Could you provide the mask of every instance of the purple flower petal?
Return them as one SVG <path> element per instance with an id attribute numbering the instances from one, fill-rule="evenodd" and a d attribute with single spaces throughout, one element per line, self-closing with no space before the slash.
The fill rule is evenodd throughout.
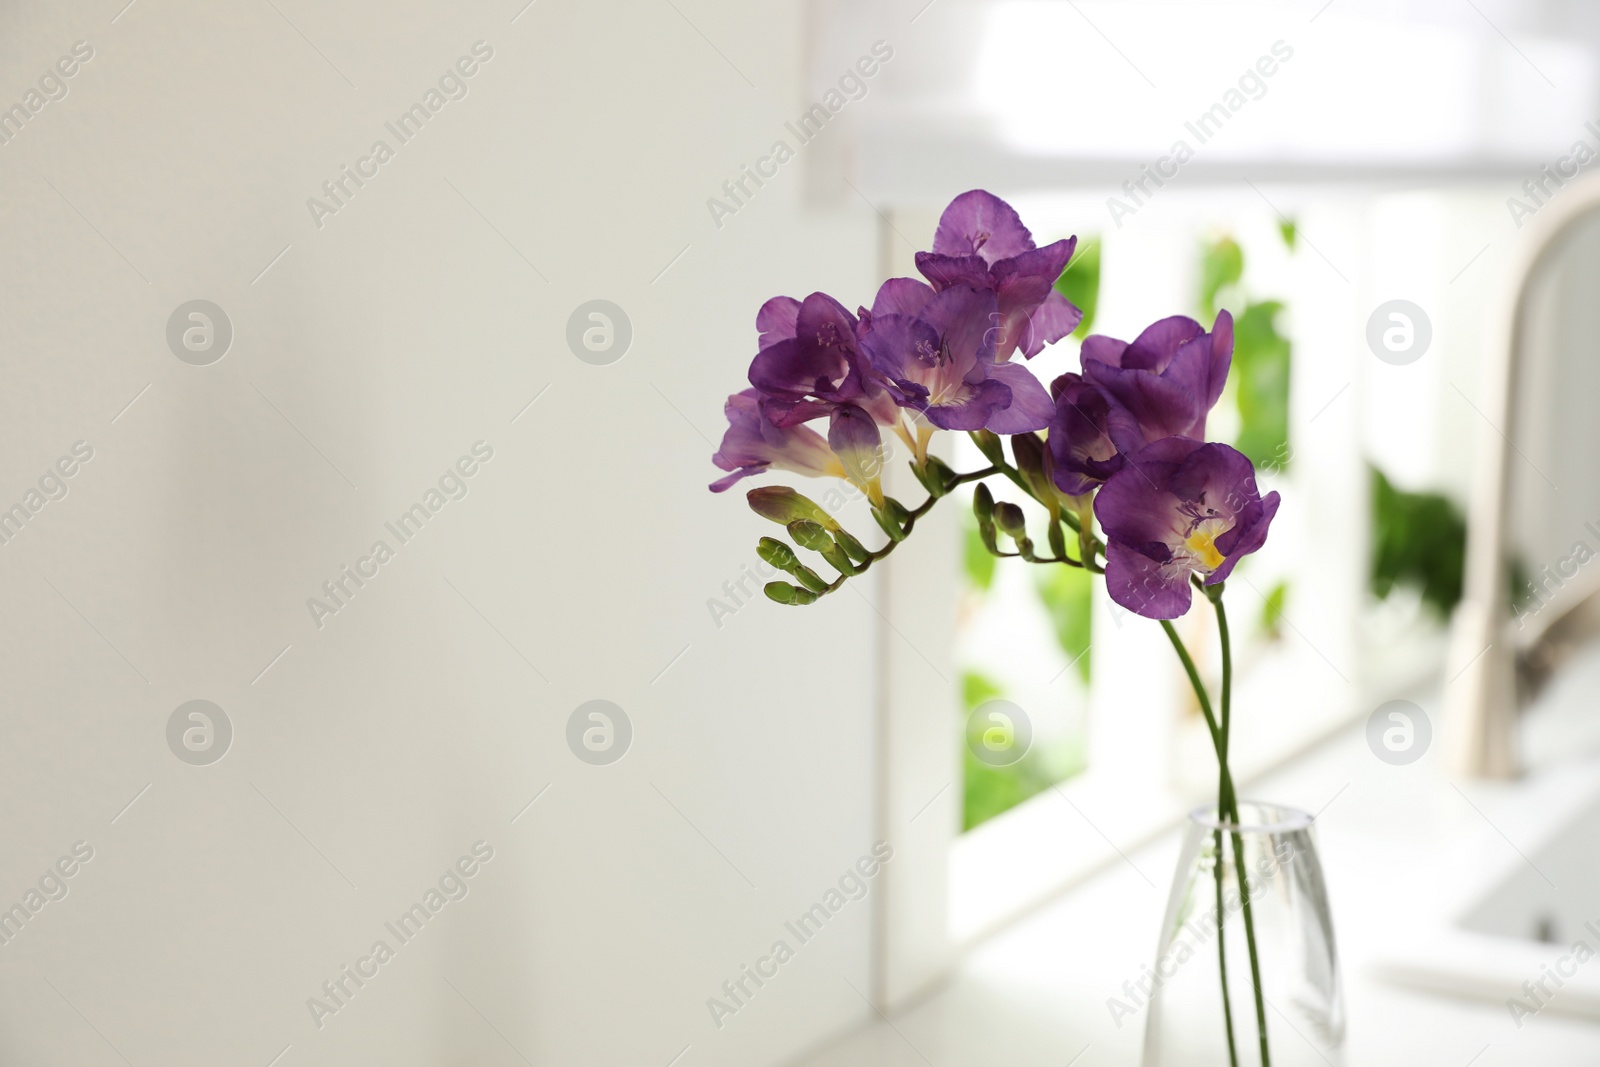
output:
<path id="1" fill-rule="evenodd" d="M 1010 388 L 998 380 L 986 379 L 974 385 L 968 386 L 941 403 L 930 404 L 925 411 L 928 421 L 938 428 L 956 431 L 972 431 L 984 428 L 997 410 L 1003 409 L 1010 404 L 1012 396 Z"/>
<path id="2" fill-rule="evenodd" d="M 1105 576 L 1107 592 L 1115 603 L 1140 616 L 1158 620 L 1179 618 L 1188 611 L 1193 599 L 1187 570 L 1157 561 L 1119 542 L 1112 542 L 1107 546 Z"/>
<path id="3" fill-rule="evenodd" d="M 819 433 L 804 427 L 785 428 L 773 424 L 764 413 L 763 399 L 755 389 L 748 389 L 728 397 L 724 411 L 730 425 L 712 462 L 719 468 L 733 473 L 710 485 L 713 492 L 722 492 L 743 477 L 774 467 L 810 476 L 830 475 L 843 477 L 844 471 L 839 460 Z"/>
<path id="4" fill-rule="evenodd" d="M 1204 426 L 1204 413 L 1195 394 L 1182 383 L 1147 372 L 1114 367 L 1100 362 L 1086 365 L 1086 377 L 1102 389 L 1112 404 L 1107 429 L 1119 448 L 1130 455 L 1141 450 L 1147 442 L 1175 436 L 1191 436 Z"/>
<path id="5" fill-rule="evenodd" d="M 1112 558 L 1119 559 L 1114 600 L 1131 610 L 1155 619 L 1176 617 L 1165 612 L 1189 606 L 1186 591 L 1180 602 L 1171 596 L 1173 582 L 1186 583 L 1192 574 L 1202 575 L 1206 585 L 1225 581 L 1239 560 L 1263 545 L 1280 500 L 1275 492 L 1261 499 L 1249 459 L 1227 445 L 1170 437 L 1154 443 L 1129 459 L 1127 468 L 1108 479 L 1095 498 L 1094 511 L 1107 537 L 1107 588 L 1113 587 Z"/>
<path id="6" fill-rule="evenodd" d="M 987 422 L 986 428 L 998 434 L 1017 434 L 1043 429 L 1049 425 L 1055 413 L 1055 404 L 1045 387 L 1025 366 L 1014 363 L 999 363 L 988 368 L 988 377 L 1007 385 L 1012 395 L 1008 406 L 994 413 Z"/>
<path id="7" fill-rule="evenodd" d="M 1076 374 L 1061 375 L 1051 385 L 1055 406 L 1047 442 L 1051 455 L 1053 477 L 1058 488 L 1070 495 L 1083 495 L 1124 467 L 1124 457 L 1112 440 L 1107 429 L 1109 403 L 1099 389 Z"/>
<path id="8" fill-rule="evenodd" d="M 846 477 L 854 484 L 871 495 L 876 503 L 881 501 L 881 489 L 879 485 L 884 463 L 879 427 L 871 416 L 857 407 L 846 404 L 837 407 L 831 415 L 828 444 L 843 466 Z"/>
<path id="9" fill-rule="evenodd" d="M 1103 363 L 1113 367 L 1121 367 L 1123 354 L 1128 347 L 1128 343 L 1104 335 L 1092 334 L 1084 339 L 1080 351 L 1081 361 L 1086 373 L 1090 362 Z"/>
<path id="10" fill-rule="evenodd" d="M 871 313 L 874 318 L 884 314 L 918 315 L 934 295 L 934 290 L 924 282 L 908 278 L 895 278 L 885 281 L 880 288 L 872 306 Z"/>
<path id="11" fill-rule="evenodd" d="M 947 256 L 981 255 L 987 264 L 1035 248 L 1031 235 L 1014 209 L 1003 200 L 984 190 L 971 190 L 956 197 L 942 213 L 935 236 L 933 252 Z"/>
<path id="12" fill-rule="evenodd" d="M 1129 459 L 1124 470 L 1107 480 L 1095 498 L 1095 513 L 1108 539 L 1121 542 L 1148 554 L 1163 558 L 1171 553 L 1172 545 L 1183 540 L 1190 520 L 1178 510 L 1181 503 L 1169 487 L 1182 462 L 1203 446 L 1202 442 L 1174 437 L 1152 444 Z"/>
<path id="13" fill-rule="evenodd" d="M 993 363 L 995 349 L 994 326 L 997 302 L 993 293 L 964 287 L 943 290 L 936 294 L 924 309 L 920 317 L 940 334 L 942 348 L 940 358 L 949 360 L 958 375 L 964 377 L 976 362 Z"/>
<path id="14" fill-rule="evenodd" d="M 1207 414 L 1221 393 L 1232 356 L 1232 319 L 1225 311 L 1218 316 L 1214 332 L 1207 333 L 1193 320 L 1178 315 L 1152 324 L 1131 345 L 1096 335 L 1084 340 L 1082 356 L 1085 378 L 1103 388 L 1112 406 L 1107 428 L 1120 449 L 1131 455 L 1147 443 L 1171 436 L 1203 439 Z"/>
<path id="15" fill-rule="evenodd" d="M 764 472 L 770 464 L 760 463 L 736 469 L 733 473 L 726 475 L 710 484 L 709 488 L 711 492 L 716 493 L 724 492 L 743 478 Z"/>
<path id="16" fill-rule="evenodd" d="M 760 333 L 759 348 L 764 349 L 780 341 L 794 338 L 796 330 L 796 319 L 801 302 L 791 297 L 781 296 L 770 299 L 763 304 L 757 315 L 756 324 Z"/>
<path id="17" fill-rule="evenodd" d="M 993 288 L 988 265 L 982 257 L 974 255 L 962 256 L 948 256 L 927 252 L 917 252 L 915 258 L 917 268 L 937 290 L 958 286 L 977 288 Z"/>
<path id="18" fill-rule="evenodd" d="M 1157 322 L 1148 327 L 1129 345 L 1121 360 L 1122 367 L 1159 373 L 1168 365 L 1180 346 L 1203 333 L 1203 329 L 1197 321 L 1184 316 L 1173 316 Z"/>
<path id="19" fill-rule="evenodd" d="M 1054 343 L 1071 334 L 1081 323 L 1084 313 L 1057 292 L 1051 291 L 1027 320 L 1027 325 L 1018 338 L 1018 346 L 1025 358 L 1030 359 L 1041 351 L 1046 344 Z"/>

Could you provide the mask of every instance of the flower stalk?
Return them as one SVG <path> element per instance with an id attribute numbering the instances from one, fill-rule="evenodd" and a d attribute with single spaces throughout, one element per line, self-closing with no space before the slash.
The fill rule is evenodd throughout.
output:
<path id="1" fill-rule="evenodd" d="M 1103 577 L 1113 603 L 1161 623 L 1196 695 L 1218 762 L 1215 882 L 1219 932 L 1224 921 L 1225 846 L 1231 842 L 1246 935 L 1261 1067 L 1271 1067 L 1261 972 L 1235 786 L 1230 769 L 1232 648 L 1222 597 L 1224 583 L 1240 560 L 1262 547 L 1279 503 L 1278 493 L 1260 494 L 1251 460 L 1227 444 L 1205 441 L 1207 415 L 1222 394 L 1233 355 L 1233 317 L 1222 310 L 1209 330 L 1184 315 L 1161 319 L 1130 342 L 1090 334 L 1080 348 L 1081 371 L 1062 374 L 1046 387 L 1022 362 L 1075 331 L 1084 315 L 1053 288 L 1074 254 L 1076 237 L 1039 247 L 1011 205 L 980 189 L 957 196 L 940 218 L 932 250 L 915 256 L 922 279 L 890 278 L 856 314 L 827 294 L 769 299 L 756 316 L 761 346 L 747 373 L 751 387 L 727 399 L 729 427 L 713 462 L 726 474 L 710 487 L 720 493 L 742 478 L 778 470 L 845 479 L 864 496 L 885 541 L 870 550 L 821 506 L 785 486 L 763 486 L 747 494 L 752 510 L 783 527 L 796 547 L 821 559 L 836 575 L 828 580 L 777 538 L 762 538 L 757 552 L 790 579 L 765 586 L 769 599 L 793 606 L 811 605 L 890 555 L 938 501 L 971 482 L 978 534 L 988 553 L 1034 564 L 1073 566 Z M 1221 643 L 1222 678 L 1216 706 L 1171 621 L 1189 611 L 1196 589 L 1214 606 Z M 912 508 L 885 494 L 881 479 L 885 430 L 910 447 L 911 469 L 927 498 Z M 937 431 L 966 431 L 988 465 L 958 473 L 928 450 Z M 1218 936 L 1218 960 L 1230 1065 L 1240 1064 L 1224 937 Z M 995 497 L 1002 478 L 1043 511 L 1044 533 L 1017 502 Z M 805 424 L 826 419 L 826 436 Z"/>

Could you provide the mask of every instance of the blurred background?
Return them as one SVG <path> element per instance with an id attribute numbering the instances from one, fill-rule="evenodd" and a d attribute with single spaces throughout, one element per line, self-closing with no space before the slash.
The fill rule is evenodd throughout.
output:
<path id="1" fill-rule="evenodd" d="M 1594 286 L 1599 283 L 1600 10 L 1578 0 L 1232 3 L 1077 0 L 679 0 L 75 2 L 0 4 L 0 345 L 0 665 L 0 1062 L 36 1064 L 934 1064 L 1135 1064 L 1143 1025 L 1107 1008 L 1150 962 L 1185 811 L 1204 800 L 1214 772 L 1204 727 L 1157 627 L 1113 609 L 1087 579 L 997 563 L 957 501 L 938 509 L 888 565 L 804 612 L 764 600 L 754 542 L 768 530 L 739 497 L 707 494 L 726 395 L 742 387 L 763 300 L 824 290 L 854 308 L 929 245 L 941 207 L 974 186 L 1010 199 L 1041 244 L 1076 234 L 1080 253 L 1057 287 L 1087 312 L 1080 330 L 1033 361 L 1043 379 L 1072 368 L 1087 332 L 1130 338 L 1166 314 L 1236 316 L 1235 372 L 1210 429 L 1248 454 L 1284 501 L 1269 544 L 1229 582 L 1241 641 L 1236 765 L 1250 792 L 1316 814 L 1345 970 L 1351 1062 L 1461 1065 L 1600 1062 L 1600 963 L 1527 994 L 1579 941 L 1600 950 L 1600 673 L 1589 561 L 1600 549 Z M 969 743 L 999 699 L 1030 723 L 1027 751 L 997 767 Z M 1215 644 L 1199 612 L 1181 624 L 1196 648 Z M 838 514 L 862 532 L 872 521 L 856 500 Z M 826 925 L 792 929 L 820 901 Z"/>

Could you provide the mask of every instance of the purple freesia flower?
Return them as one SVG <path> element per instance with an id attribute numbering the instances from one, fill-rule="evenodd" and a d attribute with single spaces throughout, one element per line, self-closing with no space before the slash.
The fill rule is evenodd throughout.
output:
<path id="1" fill-rule="evenodd" d="M 811 476 L 845 476 L 846 472 L 841 460 L 817 432 L 805 426 L 779 427 L 766 418 L 757 389 L 747 389 L 729 397 L 725 405 L 729 426 L 712 461 L 719 469 L 733 472 L 710 485 L 711 492 L 722 492 L 741 479 L 772 467 Z"/>
<path id="2" fill-rule="evenodd" d="M 1228 445 L 1173 436 L 1150 444 L 1128 459 L 1125 468 L 1108 479 L 1095 497 L 1094 511 L 1107 537 L 1106 588 L 1116 604 L 1150 619 L 1171 619 L 1184 615 L 1191 603 L 1190 575 L 1199 573 L 1210 586 L 1226 579 L 1240 558 L 1262 547 L 1279 504 L 1277 492 L 1260 497 L 1250 459 Z"/>
<path id="3" fill-rule="evenodd" d="M 1131 343 L 1095 334 L 1085 339 L 1080 353 L 1084 379 L 1103 391 L 1109 405 L 1103 429 L 1123 455 L 1133 455 L 1149 443 L 1173 436 L 1203 440 L 1207 415 L 1220 396 L 1230 368 L 1233 345 L 1233 319 L 1227 311 L 1221 311 L 1210 334 L 1193 319 L 1176 315 L 1151 325 Z"/>
<path id="4" fill-rule="evenodd" d="M 994 292 L 997 301 L 992 322 L 995 332 L 995 359 L 1004 363 L 1019 347 L 1027 359 L 1073 331 L 1082 320 L 1082 312 L 1052 288 L 1069 261 L 1075 248 L 1076 236 L 1037 249 L 1031 234 L 1010 205 L 987 191 L 973 189 L 955 198 L 941 215 L 932 251 L 916 253 L 917 268 L 938 291 L 962 286 Z"/>
<path id="5" fill-rule="evenodd" d="M 1124 467 L 1124 457 L 1106 431 L 1111 406 L 1101 389 L 1076 373 L 1065 373 L 1052 382 L 1051 392 L 1055 399 L 1055 408 L 1046 443 L 1050 453 L 1052 478 L 1057 488 L 1068 495 L 1077 496 L 1088 492 Z"/>
<path id="6" fill-rule="evenodd" d="M 859 354 L 856 344 L 857 320 L 838 301 L 819 291 L 798 302 L 788 297 L 777 297 L 765 303 L 756 317 L 762 346 L 750 367 L 748 377 L 751 384 L 764 395 L 766 414 L 776 425 L 792 425 L 828 414 L 837 403 L 863 399 L 868 392 L 861 376 Z"/>
<path id="7" fill-rule="evenodd" d="M 777 426 L 791 426 L 835 413 L 841 404 L 850 404 L 867 412 L 879 425 L 899 429 L 899 409 L 867 367 L 858 347 L 858 335 L 867 327 L 829 295 L 818 292 L 799 302 L 791 297 L 776 297 L 767 301 L 756 315 L 761 347 L 750 368 L 749 379 L 762 395 L 766 416 Z"/>
<path id="8" fill-rule="evenodd" d="M 991 430 L 998 433 L 1020 433 L 1046 427 L 1055 407 L 1044 388 L 1026 368 L 995 361 L 996 332 L 992 327 L 998 301 L 993 291 L 960 285 L 939 291 L 912 279 L 891 279 L 881 287 L 859 341 L 872 372 L 896 404 L 924 415 L 929 423 L 944 430 Z"/>

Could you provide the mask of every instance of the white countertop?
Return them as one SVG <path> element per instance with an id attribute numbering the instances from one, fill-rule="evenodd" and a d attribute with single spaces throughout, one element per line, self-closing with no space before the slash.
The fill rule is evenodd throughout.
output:
<path id="1" fill-rule="evenodd" d="M 1528 724 L 1527 759 L 1540 769 L 1519 783 L 1453 782 L 1442 774 L 1436 749 L 1411 767 L 1388 766 L 1368 751 L 1361 727 L 1351 728 L 1247 792 L 1317 813 L 1319 844 L 1328 878 L 1343 969 L 1349 1021 L 1345 1064 L 1363 1067 L 1514 1067 L 1600 1065 L 1600 1024 L 1546 1010 L 1517 1028 L 1505 1004 L 1459 1000 L 1389 985 L 1372 974 L 1376 960 L 1419 928 L 1440 922 L 1443 901 L 1459 899 L 1472 871 L 1500 872 L 1558 828 L 1560 818 L 1600 784 L 1600 655 L 1600 649 L 1548 692 Z M 1115 1025 L 1106 1004 L 1151 956 L 1179 842 L 1174 831 L 988 940 L 964 959 L 946 986 L 892 1020 L 877 1022 L 802 1063 L 804 1067 L 1044 1067 L 1122 1067 L 1139 1063 L 1143 1016 Z M 1437 721 L 1438 699 L 1424 696 L 1416 700 Z"/>

